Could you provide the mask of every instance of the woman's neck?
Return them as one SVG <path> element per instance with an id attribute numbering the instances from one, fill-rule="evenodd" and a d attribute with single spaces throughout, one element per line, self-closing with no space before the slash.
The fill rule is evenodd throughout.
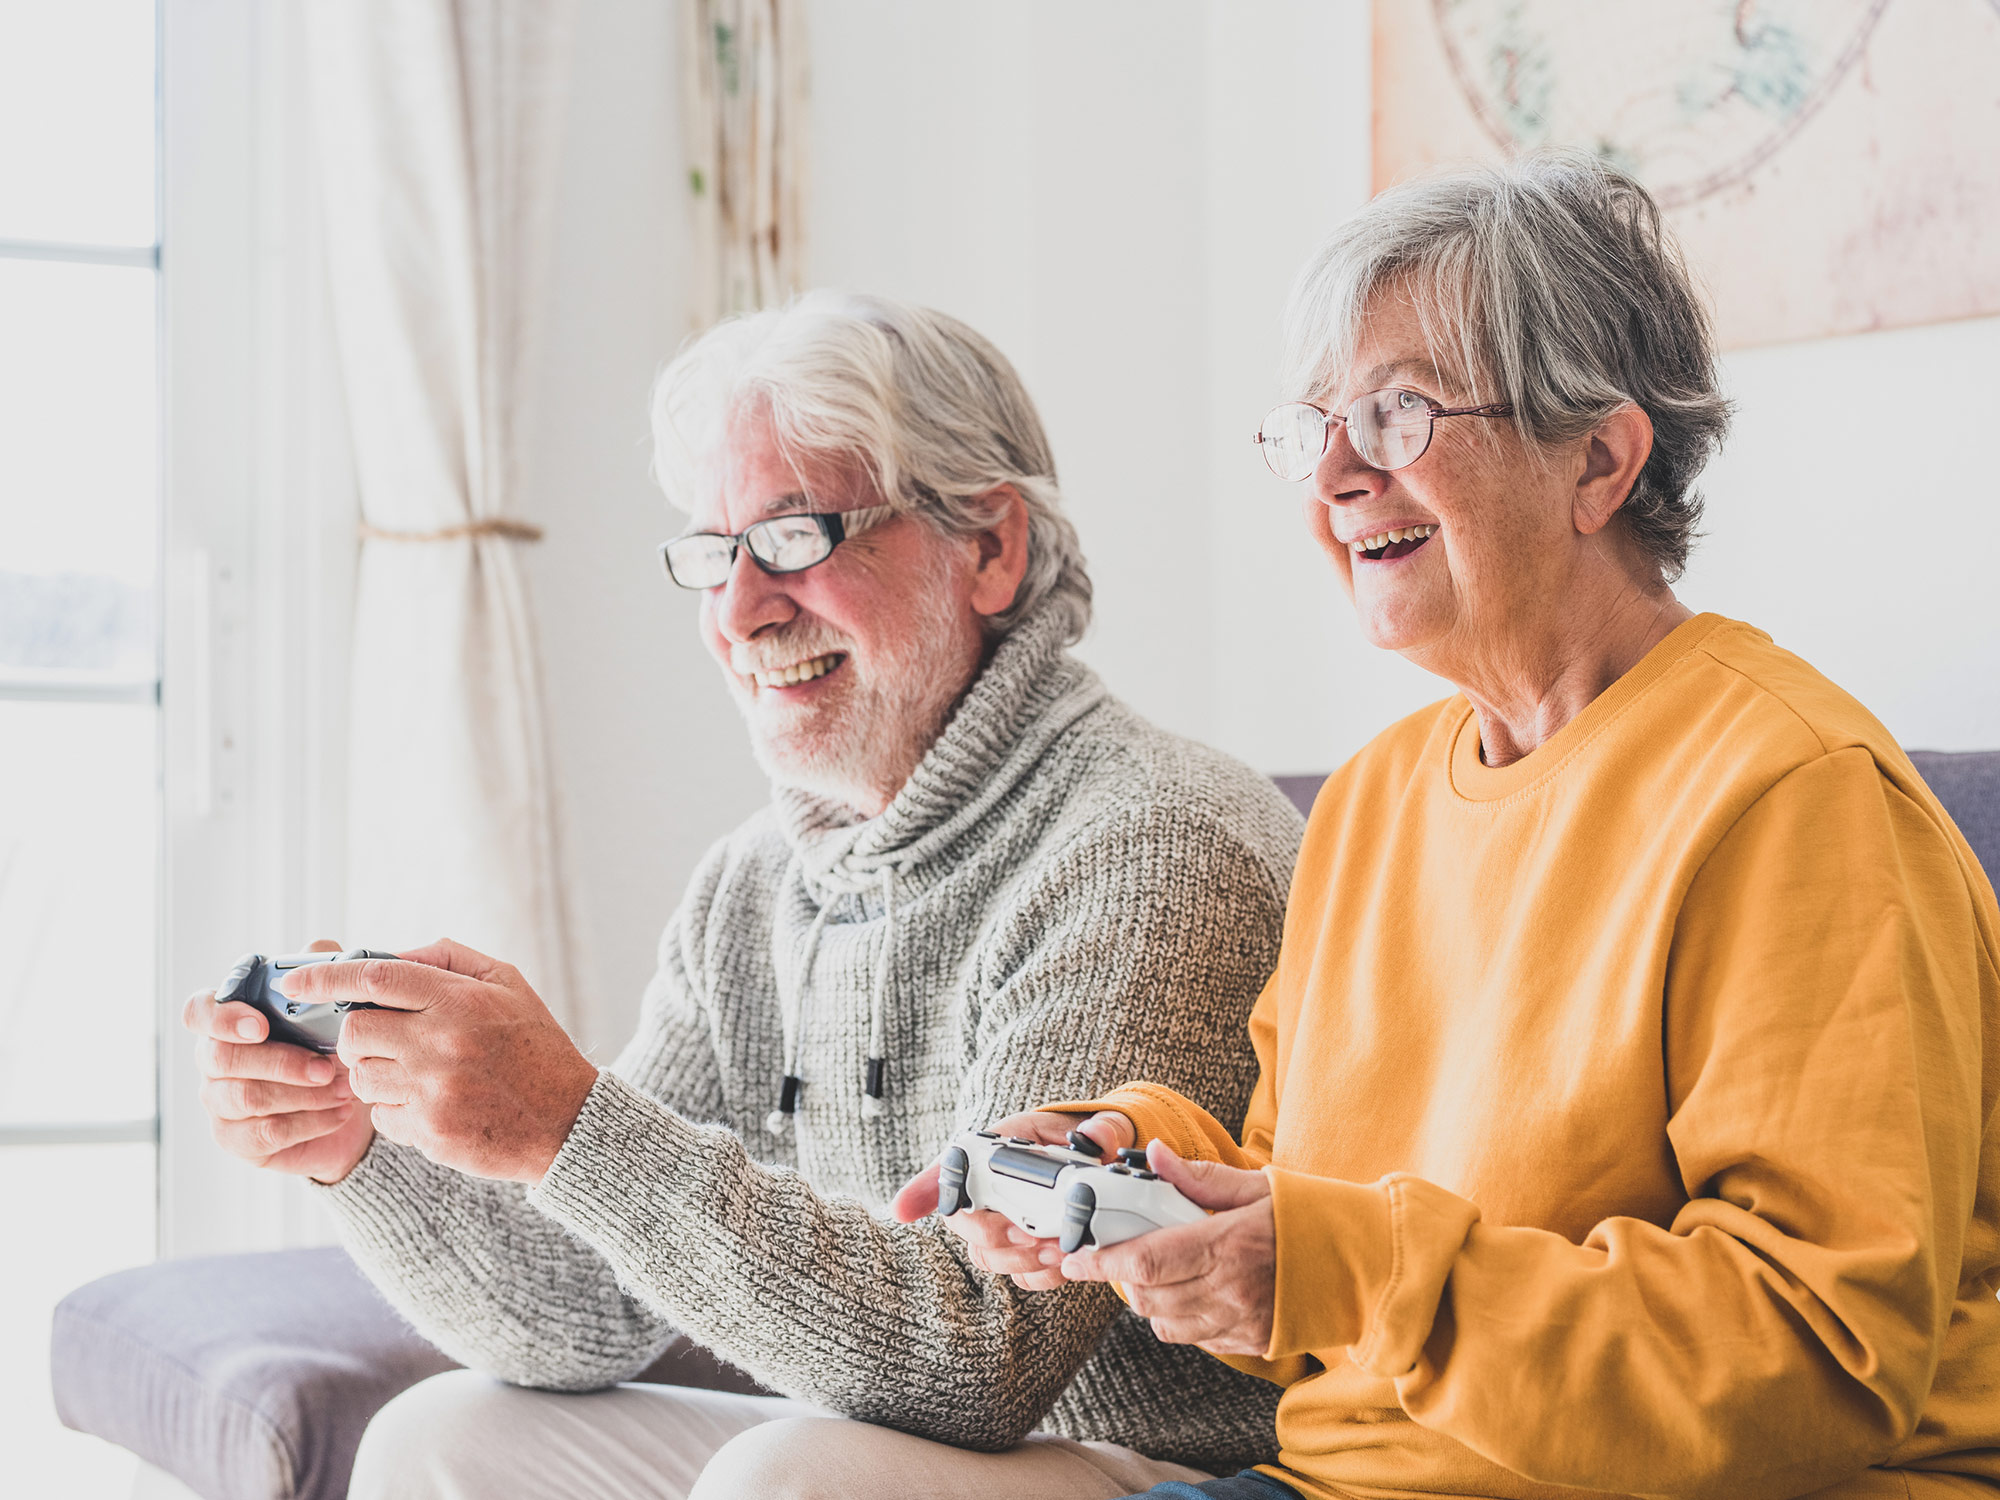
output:
<path id="1" fill-rule="evenodd" d="M 1479 722 L 1481 758 L 1487 766 L 1500 767 L 1521 759 L 1550 739 L 1693 614 L 1664 584 L 1654 589 L 1624 593 L 1601 612 L 1568 611 L 1563 621 L 1538 639 L 1517 642 L 1458 686 L 1471 703 Z"/>

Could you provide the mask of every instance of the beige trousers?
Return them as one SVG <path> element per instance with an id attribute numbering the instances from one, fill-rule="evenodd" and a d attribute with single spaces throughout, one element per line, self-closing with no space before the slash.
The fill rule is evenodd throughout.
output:
<path id="1" fill-rule="evenodd" d="M 349 1500 L 831 1500 L 1114 1500 L 1171 1479 L 1196 1481 L 1210 1476 L 1105 1443 L 1081 1443 L 1039 1434 L 1000 1454 L 975 1453 L 823 1413 L 803 1403 L 676 1387 L 629 1384 L 590 1394 L 568 1395 L 520 1389 L 470 1371 L 456 1371 L 421 1382 L 382 1408 L 366 1430 L 350 1484 Z"/>

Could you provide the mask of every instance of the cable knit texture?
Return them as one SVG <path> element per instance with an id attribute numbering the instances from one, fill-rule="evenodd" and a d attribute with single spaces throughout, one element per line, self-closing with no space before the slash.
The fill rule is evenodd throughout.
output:
<path id="1" fill-rule="evenodd" d="M 860 1418 L 975 1449 L 1000 1449 L 1039 1427 L 1221 1472 L 1273 1456 L 1276 1390 L 1190 1348 L 1164 1345 L 1102 1285 L 1031 1294 L 979 1270 L 940 1220 L 893 1224 L 886 1203 L 954 1134 L 1058 1097 L 1089 1098 L 1132 1076 L 1157 1080 L 1240 1123 L 1255 1076 L 1246 1018 L 1275 961 L 1300 821 L 1270 783 L 1233 760 L 1149 726 L 1061 648 L 1060 622 L 1042 613 L 1009 634 L 907 786 L 881 816 L 862 822 L 831 803 L 789 791 L 710 851 L 664 936 L 636 1038 L 596 1085 L 555 1164 L 534 1190 L 468 1178 L 382 1140 L 327 1198 L 343 1219 L 350 1251 L 417 1327 L 458 1359 L 521 1384 L 580 1391 L 631 1377 L 681 1330 L 779 1390 Z M 789 1057 L 805 1084 L 782 1134 L 768 1128 Z M 863 1094 L 870 1055 L 887 1059 L 881 1099 Z"/>

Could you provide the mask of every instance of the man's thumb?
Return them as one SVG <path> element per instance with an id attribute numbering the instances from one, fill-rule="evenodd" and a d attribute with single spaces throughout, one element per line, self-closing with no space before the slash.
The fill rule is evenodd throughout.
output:
<path id="1" fill-rule="evenodd" d="M 900 1223 L 912 1223 L 933 1212 L 938 1205 L 939 1167 L 934 1163 L 903 1186 L 893 1200 L 892 1211 Z"/>
<path id="2" fill-rule="evenodd" d="M 1220 1163 L 1182 1158 L 1166 1142 L 1156 1139 L 1148 1146 L 1148 1166 L 1157 1174 L 1199 1207 L 1217 1212 L 1237 1208 L 1269 1195 L 1269 1183 L 1263 1173 L 1236 1169 Z"/>

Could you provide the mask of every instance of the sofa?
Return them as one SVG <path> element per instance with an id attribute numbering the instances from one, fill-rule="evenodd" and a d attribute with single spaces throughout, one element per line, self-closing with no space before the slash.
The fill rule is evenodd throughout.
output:
<path id="1" fill-rule="evenodd" d="M 207 1500 L 341 1500 L 363 1429 L 376 1410 L 414 1382 L 455 1367 L 454 1362 L 408 1328 L 338 1248 L 160 1262 L 97 1280 L 71 1294 L 55 1310 L 51 1371 L 58 1414 L 67 1425 L 123 1446 Z M 2000 751 L 1966 753 L 1915 752 L 1911 758 L 1955 819 L 1991 878 L 2000 870 Z M 668 1350 L 639 1380 L 755 1393 L 754 1380 L 685 1340 Z M 1323 776 L 1278 777 L 1279 786 L 1305 812 Z"/>

